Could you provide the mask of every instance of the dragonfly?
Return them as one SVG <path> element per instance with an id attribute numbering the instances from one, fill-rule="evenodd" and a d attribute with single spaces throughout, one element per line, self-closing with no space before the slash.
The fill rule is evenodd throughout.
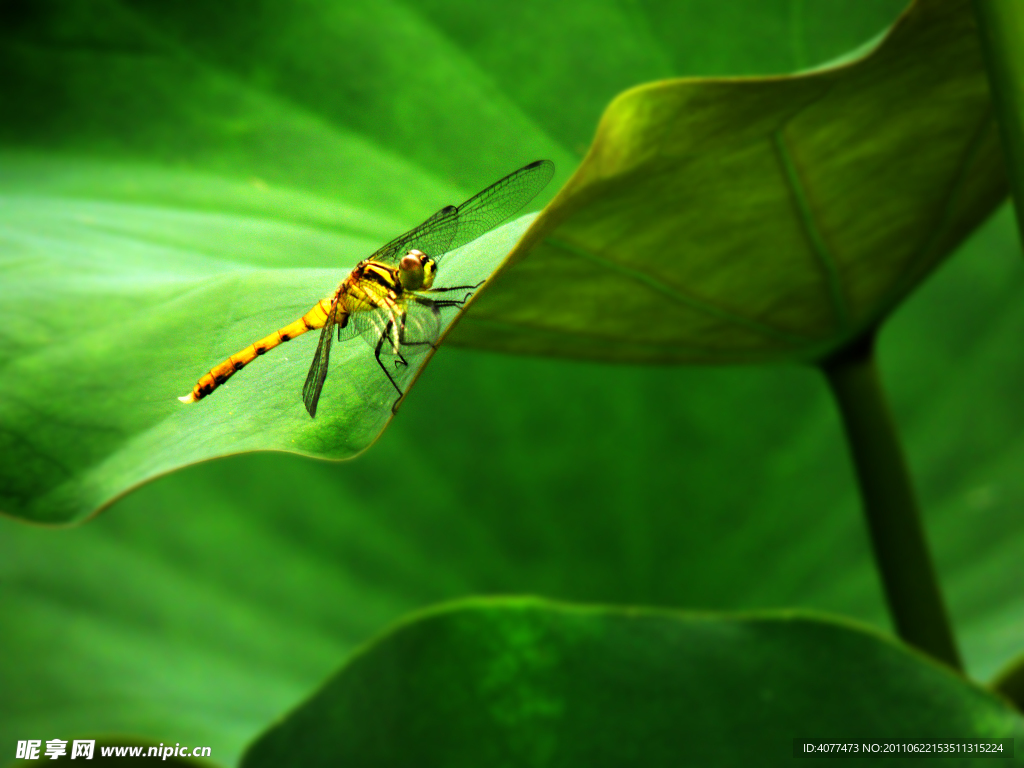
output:
<path id="1" fill-rule="evenodd" d="M 330 351 L 335 337 L 340 342 L 360 336 L 372 346 L 376 362 L 398 395 L 391 408 L 394 413 L 404 394 L 397 371 L 409 368 L 410 356 L 436 347 L 442 327 L 441 313 L 445 308 L 461 308 L 483 283 L 440 287 L 435 284 L 444 256 L 489 232 L 528 204 L 552 179 L 555 165 L 549 160 L 538 160 L 516 170 L 459 205 L 446 205 L 419 225 L 385 244 L 369 257 L 359 262 L 331 295 L 320 300 L 303 316 L 225 359 L 200 378 L 190 393 L 177 399 L 191 404 L 209 395 L 234 374 L 266 352 L 309 331 L 320 329 L 320 339 L 301 394 L 309 416 L 314 418 L 329 368 Z"/>

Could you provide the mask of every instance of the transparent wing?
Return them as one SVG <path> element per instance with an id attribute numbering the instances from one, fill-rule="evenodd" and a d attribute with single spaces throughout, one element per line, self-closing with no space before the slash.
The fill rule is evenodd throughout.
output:
<path id="1" fill-rule="evenodd" d="M 399 314 L 390 306 L 383 306 L 354 312 L 351 316 L 350 322 L 370 347 L 375 348 L 382 337 L 385 337 L 381 350 L 396 355 L 400 350 L 399 331 L 400 327 Z"/>
<path id="2" fill-rule="evenodd" d="M 315 417 L 318 402 L 328 371 L 330 352 L 333 339 L 333 330 L 336 324 L 335 313 L 337 301 L 332 306 L 325 323 L 322 328 L 318 346 L 303 388 L 303 401 L 310 416 Z"/>
<path id="3" fill-rule="evenodd" d="M 455 250 L 483 235 L 519 211 L 549 183 L 554 173 L 554 163 L 549 160 L 540 160 L 532 163 L 510 174 L 458 206 L 458 230 L 445 252 Z"/>
<path id="4" fill-rule="evenodd" d="M 421 299 L 356 312 L 351 315 L 350 325 L 354 326 L 362 337 L 374 349 L 382 337 L 386 337 L 381 349 L 381 354 L 405 355 L 408 347 L 429 347 L 435 344 L 440 336 L 442 323 L 441 312 L 431 299 Z"/>
<path id="5" fill-rule="evenodd" d="M 446 206 L 415 228 L 389 242 L 369 258 L 388 264 L 394 264 L 411 249 L 418 249 L 437 260 L 446 253 L 469 243 L 495 227 L 524 207 L 554 176 L 554 164 L 549 160 L 540 160 L 523 167 L 498 181 L 458 206 Z"/>
<path id="6" fill-rule="evenodd" d="M 446 252 L 458 228 L 458 207 L 449 205 L 438 211 L 421 224 L 384 245 L 369 258 L 386 264 L 395 265 L 411 249 L 416 248 L 430 255 Z"/>
<path id="7" fill-rule="evenodd" d="M 388 378 L 399 396 L 404 392 L 407 378 L 418 369 L 422 360 L 437 343 L 442 326 L 440 309 L 429 299 L 422 299 L 423 304 L 415 302 L 401 302 L 353 313 L 350 322 L 357 328 L 360 335 L 373 350 L 378 364 L 382 370 L 380 380 L 386 387 Z"/>
<path id="8" fill-rule="evenodd" d="M 407 303 L 403 319 L 401 342 L 404 348 L 409 347 L 431 347 L 435 345 L 440 337 L 442 324 L 441 312 L 430 299 L 417 299 Z"/>

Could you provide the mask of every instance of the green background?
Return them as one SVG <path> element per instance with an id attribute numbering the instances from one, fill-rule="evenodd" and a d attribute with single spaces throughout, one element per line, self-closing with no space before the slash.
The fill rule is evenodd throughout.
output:
<path id="1" fill-rule="evenodd" d="M 339 465 L 277 454 L 250 454 L 201 464 L 145 485 L 81 528 L 47 529 L 0 519 L 0 742 L 114 732 L 213 746 L 214 759 L 228 765 L 273 720 L 309 696 L 357 646 L 411 610 L 466 595 L 533 594 L 566 600 L 714 610 L 801 607 L 840 613 L 889 629 L 837 417 L 819 374 L 802 367 L 724 368 L 623 367 L 495 355 L 445 347 L 438 353 L 379 444 L 359 459 Z M 473 11 L 464 3 L 304 4 L 287 12 L 270 4 L 220 3 L 216 12 L 184 5 L 178 14 L 143 3 L 111 3 L 76 16 L 74 4 L 5 3 L 23 22 L 4 33 L 0 131 L 6 161 L 60 163 L 81 158 L 115 167 L 139 163 L 231 180 L 257 175 L 281 187 L 350 202 L 369 189 L 388 220 L 411 224 L 431 209 L 437 177 L 466 195 L 533 156 L 553 156 L 563 182 L 588 144 L 603 106 L 625 86 L 672 75 L 765 74 L 800 69 L 841 54 L 883 30 L 902 8 L 900 2 L 753 2 L 743 3 L 514 4 Z M 1024 331 L 1024 269 L 1011 214 L 1005 207 L 899 310 L 881 337 L 881 366 L 921 497 L 935 558 L 970 675 L 988 680 L 1024 647 L 1024 538 L 1021 533 L 1020 340 Z M 110 79 L 110 50 L 123 54 L 126 39 L 171 50 L 200 69 L 212 104 L 230 94 L 258 105 L 281 132 L 220 123 L 172 76 L 125 62 L 120 79 Z M 47 53 L 65 47 L 81 58 L 77 69 L 53 64 Z M 102 101 L 117 87 L 134 96 L 120 111 Z M 167 85 L 163 91 L 132 91 L 134 77 Z M 297 266 L 322 265 L 310 254 L 296 253 Z M 18 460 L 5 443 L 4 463 Z"/>

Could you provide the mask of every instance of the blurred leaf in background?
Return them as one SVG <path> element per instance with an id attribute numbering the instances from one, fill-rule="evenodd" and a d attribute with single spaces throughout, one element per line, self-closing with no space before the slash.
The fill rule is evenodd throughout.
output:
<path id="1" fill-rule="evenodd" d="M 805 370 L 632 368 L 481 354 L 443 348 L 376 449 L 351 464 L 331 465 L 280 455 L 249 455 L 193 467 L 143 487 L 86 527 L 51 531 L 2 520 L 0 598 L 11 621 L 0 639 L 0 732 L 5 743 L 35 731 L 120 731 L 213 745 L 216 760 L 232 764 L 247 742 L 324 680 L 354 647 L 406 611 L 468 594 L 534 593 L 562 599 L 724 610 L 800 606 L 836 611 L 887 627 L 836 415 L 817 377 Z M 684 4 L 489 5 L 473 10 L 461 3 L 168 6 L 109 2 L 84 11 L 65 4 L 7 3 L 20 21 L 1 32 L 0 136 L 5 186 L 108 213 L 92 244 L 187 256 L 199 247 L 226 262 L 288 254 L 295 269 L 337 269 L 340 257 L 515 168 L 508 158 L 552 157 L 565 175 L 585 150 L 602 109 L 617 92 L 636 83 L 674 75 L 767 74 L 803 68 L 839 55 L 882 31 L 902 9 L 902 2 L 751 2 L 725 5 L 709 1 Z M 985 679 L 1019 650 L 1022 634 L 1020 502 L 1019 337 L 1024 328 L 1024 286 L 1016 237 L 1006 214 L 999 214 L 899 313 L 881 342 L 882 363 L 917 478 L 940 570 L 971 673 Z M 5 312 L 1 360 L 6 361 L 40 334 L 76 330 L 74 305 L 57 299 L 52 325 L 27 327 Z"/>
<path id="2" fill-rule="evenodd" d="M 630 608 L 578 607 L 515 598 L 465 601 L 414 615 L 354 657 L 344 669 L 283 722 L 276 724 L 247 750 L 242 762 L 245 768 L 352 764 L 448 766 L 592 766 L 599 768 L 633 765 L 667 768 L 682 765 L 777 765 L 800 755 L 824 766 L 836 756 L 807 754 L 823 741 L 809 734 L 830 734 L 829 743 L 843 745 L 842 757 L 857 757 L 888 766 L 906 764 L 906 755 L 864 753 L 865 745 L 920 740 L 920 733 L 943 732 L 1003 739 L 1003 759 L 1024 733 L 1024 719 L 1005 702 L 971 684 L 945 666 L 854 625 L 810 615 L 687 615 Z M 991 756 L 958 755 L 959 765 L 984 765 Z"/>
<path id="3" fill-rule="evenodd" d="M 638 86 L 618 95 L 604 113 L 588 155 L 526 236 L 495 280 L 485 287 L 452 335 L 452 342 L 485 349 L 622 362 L 701 363 L 819 361 L 880 324 L 905 296 L 1007 197 L 1007 184 L 999 138 L 970 2 L 924 2 L 914 4 L 876 47 L 846 63 L 790 77 L 667 80 Z"/>

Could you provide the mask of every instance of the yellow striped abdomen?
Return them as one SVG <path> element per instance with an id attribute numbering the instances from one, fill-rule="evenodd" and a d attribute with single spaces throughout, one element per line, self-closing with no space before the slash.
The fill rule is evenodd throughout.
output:
<path id="1" fill-rule="evenodd" d="M 193 403 L 208 395 L 232 375 L 259 356 L 279 345 L 311 330 L 323 328 L 332 306 L 332 299 L 322 299 L 310 310 L 299 319 L 278 330 L 231 356 L 202 376 L 189 394 L 178 399 L 185 403 Z"/>

